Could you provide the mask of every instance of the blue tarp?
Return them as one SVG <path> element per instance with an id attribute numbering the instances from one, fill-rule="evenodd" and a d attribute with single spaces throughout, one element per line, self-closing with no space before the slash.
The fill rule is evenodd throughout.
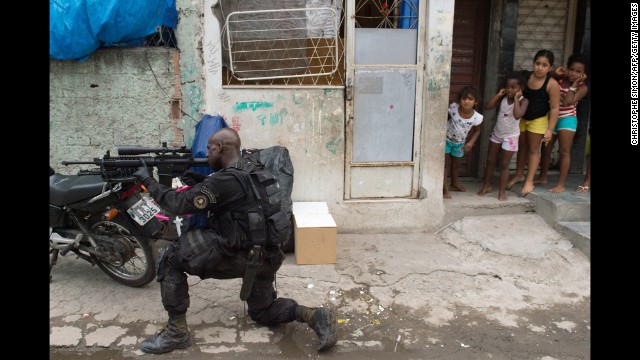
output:
<path id="1" fill-rule="evenodd" d="M 146 0 L 142 1 L 122 0 L 50 0 L 50 58 L 60 60 L 75 60 L 84 61 L 100 46 L 126 45 L 131 46 L 142 45 L 142 38 L 157 32 L 157 27 L 163 25 L 174 29 L 178 21 L 175 0 Z"/>
<path id="2" fill-rule="evenodd" d="M 218 115 L 214 116 L 205 114 L 196 125 L 195 137 L 191 149 L 191 151 L 195 158 L 206 158 L 208 151 L 207 146 L 209 137 L 217 131 L 228 126 L 223 117 Z M 204 175 L 210 175 L 213 171 L 210 167 L 192 167 L 190 170 Z"/>
<path id="3" fill-rule="evenodd" d="M 400 22 L 398 28 L 403 29 L 417 29 L 418 21 L 418 9 L 419 7 L 418 0 L 407 0 L 402 2 L 400 13 Z"/>
<path id="4" fill-rule="evenodd" d="M 206 158 L 208 151 L 207 146 L 209 137 L 217 131 L 228 126 L 223 118 L 218 115 L 214 116 L 205 114 L 196 125 L 195 137 L 191 149 L 191 151 L 195 158 Z M 191 216 L 189 224 L 189 228 L 199 228 L 205 225 L 207 218 L 207 213 L 198 213 Z M 205 175 L 209 175 L 214 171 L 209 167 L 193 167 L 189 170 Z"/>

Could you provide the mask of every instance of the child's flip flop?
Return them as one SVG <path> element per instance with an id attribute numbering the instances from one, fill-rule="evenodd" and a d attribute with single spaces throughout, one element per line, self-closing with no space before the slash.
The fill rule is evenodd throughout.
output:
<path id="1" fill-rule="evenodd" d="M 589 186 L 583 186 L 579 185 L 576 191 L 577 192 L 583 193 L 588 192 L 589 192 Z"/>

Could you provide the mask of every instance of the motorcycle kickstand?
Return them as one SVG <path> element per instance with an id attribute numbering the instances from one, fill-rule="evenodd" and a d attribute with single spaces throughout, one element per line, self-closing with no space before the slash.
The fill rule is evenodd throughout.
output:
<path id="1" fill-rule="evenodd" d="M 52 250 L 51 256 L 52 256 L 50 260 L 50 280 L 51 282 L 52 278 L 51 272 L 53 267 L 57 262 L 59 251 L 58 249 L 52 249 L 51 252 Z"/>

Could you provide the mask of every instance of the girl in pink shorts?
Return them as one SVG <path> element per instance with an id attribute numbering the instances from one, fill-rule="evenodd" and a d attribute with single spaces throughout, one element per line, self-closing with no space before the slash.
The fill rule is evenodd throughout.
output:
<path id="1" fill-rule="evenodd" d="M 498 199 L 502 201 L 506 200 L 506 189 L 509 173 L 509 165 L 514 152 L 518 151 L 518 144 L 520 133 L 520 119 L 527 109 L 528 101 L 522 94 L 526 81 L 523 75 L 517 72 L 511 72 L 506 76 L 504 87 L 486 103 L 484 108 L 487 110 L 495 108 L 500 104 L 496 123 L 491 134 L 483 188 L 477 193 L 480 197 L 491 191 L 492 178 L 499 152 L 501 157 Z"/>

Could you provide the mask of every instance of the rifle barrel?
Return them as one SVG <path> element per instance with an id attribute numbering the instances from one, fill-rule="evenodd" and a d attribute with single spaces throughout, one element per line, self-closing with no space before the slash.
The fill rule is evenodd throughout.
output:
<path id="1" fill-rule="evenodd" d="M 209 166 L 208 160 L 205 158 L 172 158 L 150 157 L 148 158 L 144 158 L 144 161 L 147 166 L 178 165 L 193 167 L 205 166 Z M 133 158 L 131 159 L 104 159 L 106 160 L 96 159 L 93 161 L 61 161 L 62 165 L 96 165 L 98 166 L 102 164 L 108 168 L 117 168 L 138 167 L 142 166 L 142 162 L 138 159 Z"/>
<path id="2" fill-rule="evenodd" d="M 133 145 L 124 145 L 117 148 L 118 155 L 138 155 L 151 153 L 160 154 L 172 153 L 175 154 L 179 153 L 182 154 L 187 153 L 191 153 L 191 147 L 173 147 L 175 148 L 167 147 L 152 148 L 150 147 L 144 147 Z"/>

